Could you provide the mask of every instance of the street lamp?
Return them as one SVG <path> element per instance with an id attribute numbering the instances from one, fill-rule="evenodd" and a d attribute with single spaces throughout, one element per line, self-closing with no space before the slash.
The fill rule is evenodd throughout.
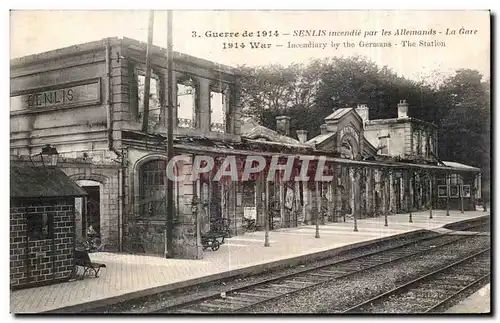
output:
<path id="1" fill-rule="evenodd" d="M 433 219 L 433 203 L 432 205 L 433 197 L 433 176 L 431 172 L 429 172 L 428 171 L 427 176 L 429 180 L 429 200 L 430 204 L 429 211 L 429 218 L 432 219 Z"/>
<path id="2" fill-rule="evenodd" d="M 58 163 L 59 155 L 57 149 L 49 144 L 46 144 L 42 149 L 40 153 L 32 156 L 30 156 L 30 159 L 33 165 L 34 165 L 33 159 L 31 158 L 40 156 L 40 158 L 44 167 L 56 167 Z"/>
<path id="3" fill-rule="evenodd" d="M 321 209 L 320 204 L 318 204 L 315 221 L 315 238 L 320 238 L 319 229 L 319 218 L 321 214 Z M 319 181 L 315 181 L 315 185 L 316 197 L 317 197 L 319 193 L 319 196 L 321 196 Z"/>

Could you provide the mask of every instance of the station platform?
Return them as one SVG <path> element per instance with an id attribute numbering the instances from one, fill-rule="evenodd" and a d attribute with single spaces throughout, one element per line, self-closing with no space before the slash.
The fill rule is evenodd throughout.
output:
<path id="1" fill-rule="evenodd" d="M 99 278 L 90 278 L 47 286 L 14 291 L 10 295 L 10 313 L 38 313 L 42 312 L 61 313 L 73 313 L 92 308 L 154 294 L 165 291 L 241 274 L 256 273 L 273 267 L 287 265 L 319 257 L 333 251 L 347 250 L 422 229 L 436 230 L 447 224 L 489 215 L 484 211 L 473 211 L 462 213 L 458 211 L 450 211 L 450 216 L 445 216 L 445 211 L 434 210 L 432 220 L 427 211 L 413 213 L 413 223 L 409 223 L 408 213 L 388 216 L 388 227 L 384 227 L 384 217 L 371 218 L 358 220 L 358 232 L 353 232 L 353 220 L 349 219 L 344 223 L 331 223 L 319 226 L 320 238 L 315 238 L 315 226 L 311 225 L 270 231 L 270 247 L 264 247 L 264 231 L 254 232 L 226 239 L 226 243 L 216 252 L 207 249 L 202 260 L 165 259 L 160 257 L 103 252 L 90 254 L 92 261 L 106 264 L 107 268 L 101 270 Z"/>
<path id="2" fill-rule="evenodd" d="M 491 310 L 491 287 L 489 283 L 459 303 L 447 310 L 446 313 L 453 314 L 489 314 Z"/>

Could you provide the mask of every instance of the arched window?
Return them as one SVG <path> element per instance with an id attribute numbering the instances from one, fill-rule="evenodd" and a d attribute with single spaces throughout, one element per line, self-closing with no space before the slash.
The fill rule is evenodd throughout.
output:
<path id="1" fill-rule="evenodd" d="M 341 157 L 343 158 L 350 159 L 354 159 L 355 156 L 353 147 L 349 139 L 343 139 L 341 143 Z"/>
<path id="2" fill-rule="evenodd" d="M 139 216 L 144 217 L 167 218 L 167 161 L 163 159 L 155 159 L 146 162 L 140 166 L 138 179 L 139 181 L 139 199 L 138 203 L 139 207 Z M 178 215 L 179 194 L 181 182 L 177 181 L 173 183 L 174 191 L 174 217 Z M 182 166 L 179 166 L 179 161 L 173 167 L 174 176 L 179 176 L 182 171 Z"/>

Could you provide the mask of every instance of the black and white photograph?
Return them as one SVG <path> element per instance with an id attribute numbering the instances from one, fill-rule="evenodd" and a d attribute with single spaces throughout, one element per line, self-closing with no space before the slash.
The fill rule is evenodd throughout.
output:
<path id="1" fill-rule="evenodd" d="M 492 248 L 490 219 L 492 198 L 491 11 L 481 10 L 182 10 L 152 8 L 148 10 L 10 10 L 10 126 L 10 268 L 10 314 L 161 314 L 171 316 L 200 316 L 282 314 L 373 315 L 492 314 L 490 289 Z"/>

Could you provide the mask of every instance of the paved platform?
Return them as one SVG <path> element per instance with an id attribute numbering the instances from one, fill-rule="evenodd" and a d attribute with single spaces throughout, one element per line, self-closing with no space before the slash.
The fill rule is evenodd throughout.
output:
<path id="1" fill-rule="evenodd" d="M 167 259 L 158 257 L 113 253 L 94 253 L 90 256 L 93 261 L 105 263 L 107 268 L 102 270 L 98 279 L 94 278 L 11 292 L 10 301 L 10 313 L 34 313 L 50 311 L 63 312 L 76 312 L 82 309 L 148 295 L 167 290 L 248 272 L 254 272 L 277 265 L 305 259 L 333 249 L 348 249 L 386 239 L 393 236 L 423 229 L 431 230 L 439 228 L 446 224 L 483 216 L 490 214 L 480 211 L 466 212 L 462 214 L 458 211 L 451 211 L 449 216 L 445 216 L 445 211 L 434 211 L 432 221 L 427 212 L 418 212 L 413 214 L 413 223 L 408 223 L 408 214 L 400 214 L 389 216 L 389 226 L 384 228 L 384 217 L 373 218 L 358 220 L 358 232 L 353 232 L 353 220 L 343 223 L 333 223 L 320 226 L 320 239 L 315 238 L 315 226 L 305 226 L 274 231 L 270 232 L 270 247 L 264 247 L 264 232 L 255 232 L 231 238 L 217 252 L 206 251 L 202 260 L 191 260 Z"/>
<path id="2" fill-rule="evenodd" d="M 488 284 L 482 288 L 461 302 L 462 303 L 457 304 L 446 311 L 446 313 L 453 314 L 485 314 L 490 313 L 491 309 L 490 308 L 491 293 L 490 288 L 490 284 Z"/>

